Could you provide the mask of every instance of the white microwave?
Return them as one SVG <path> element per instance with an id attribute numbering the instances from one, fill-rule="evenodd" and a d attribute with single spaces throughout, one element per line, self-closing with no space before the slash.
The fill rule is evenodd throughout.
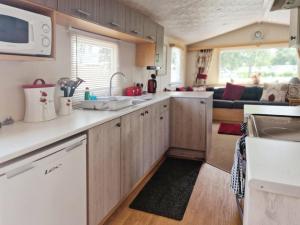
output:
<path id="1" fill-rule="evenodd" d="M 34 55 L 47 56 L 51 55 L 52 37 L 52 27 L 51 18 L 46 16 L 10 6 L 4 4 L 0 4 L 0 53 L 14 54 L 29 55 Z"/>

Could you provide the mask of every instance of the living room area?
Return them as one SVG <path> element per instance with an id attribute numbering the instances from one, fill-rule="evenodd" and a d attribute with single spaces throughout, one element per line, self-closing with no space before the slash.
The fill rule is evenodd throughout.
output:
<path id="1" fill-rule="evenodd" d="M 242 135 L 241 128 L 241 124 L 244 120 L 244 105 L 271 105 L 280 106 L 299 105 L 300 89 L 298 76 L 299 66 L 299 56 L 296 48 L 289 48 L 290 44 L 288 38 L 290 35 L 290 26 L 271 22 L 257 22 L 215 37 L 187 46 L 187 73 L 186 82 L 188 86 L 193 86 L 193 91 L 200 91 L 205 90 L 214 92 L 213 101 L 213 123 L 212 148 L 207 157 L 208 162 L 214 166 L 225 171 L 230 172 L 233 162 L 236 142 Z"/>

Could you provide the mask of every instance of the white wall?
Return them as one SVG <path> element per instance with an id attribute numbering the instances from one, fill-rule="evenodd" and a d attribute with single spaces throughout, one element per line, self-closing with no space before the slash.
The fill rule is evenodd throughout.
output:
<path id="1" fill-rule="evenodd" d="M 0 120 L 8 116 L 12 116 L 16 120 L 22 120 L 24 115 L 24 97 L 22 85 L 32 83 L 37 78 L 42 78 L 50 83 L 54 83 L 61 77 L 66 77 L 71 75 L 71 63 L 70 35 L 65 27 L 57 26 L 57 46 L 56 61 L 25 62 L 0 62 L 1 79 L 0 86 Z M 150 76 L 150 72 L 146 71 L 145 68 L 137 68 L 135 65 L 135 44 L 120 41 L 119 47 L 120 65 L 120 71 L 124 72 L 128 79 L 127 85 L 132 84 L 135 82 L 143 82 L 145 85 Z M 158 78 L 159 86 L 159 90 L 161 90 L 169 84 L 170 80 L 169 75 Z M 57 91 L 57 95 L 59 95 L 60 91 Z"/>

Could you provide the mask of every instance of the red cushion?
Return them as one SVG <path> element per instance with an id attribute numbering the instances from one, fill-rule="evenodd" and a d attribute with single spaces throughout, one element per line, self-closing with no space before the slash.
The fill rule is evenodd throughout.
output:
<path id="1" fill-rule="evenodd" d="M 227 100 L 240 100 L 240 99 L 242 95 L 245 90 L 245 88 L 244 86 L 236 85 L 229 83 L 228 84 L 227 82 L 226 87 L 224 91 L 222 99 Z"/>

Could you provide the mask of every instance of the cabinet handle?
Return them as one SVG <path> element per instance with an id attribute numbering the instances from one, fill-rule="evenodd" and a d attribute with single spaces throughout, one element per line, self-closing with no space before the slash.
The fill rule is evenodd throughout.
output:
<path id="1" fill-rule="evenodd" d="M 149 38 L 147 39 L 154 40 L 154 37 L 151 35 L 150 35 L 146 37 Z"/>
<path id="2" fill-rule="evenodd" d="M 164 105 L 164 108 L 167 108 L 167 105 Z"/>
<path id="3" fill-rule="evenodd" d="M 146 114 L 150 113 L 146 110 L 145 113 Z"/>
<path id="4" fill-rule="evenodd" d="M 291 35 L 290 40 L 295 40 L 296 38 L 296 36 L 292 36 Z"/>
<path id="5" fill-rule="evenodd" d="M 132 30 L 131 33 L 138 35 L 140 33 L 138 31 L 134 30 Z"/>
<path id="6" fill-rule="evenodd" d="M 115 22 L 111 22 L 110 25 L 117 27 L 121 27 L 121 25 Z"/>
<path id="7" fill-rule="evenodd" d="M 88 17 L 91 16 L 91 13 L 88 12 L 80 9 L 77 9 L 77 12 L 80 14 L 84 15 Z"/>
<path id="8" fill-rule="evenodd" d="M 144 113 L 141 113 L 141 116 L 144 116 Z"/>
<path id="9" fill-rule="evenodd" d="M 120 122 L 116 124 L 117 127 L 121 127 L 121 123 Z"/>
<path id="10" fill-rule="evenodd" d="M 205 101 L 200 101 L 201 104 L 205 104 Z"/>
<path id="11" fill-rule="evenodd" d="M 162 117 L 161 115 L 160 120 L 163 120 L 163 116 Z"/>

